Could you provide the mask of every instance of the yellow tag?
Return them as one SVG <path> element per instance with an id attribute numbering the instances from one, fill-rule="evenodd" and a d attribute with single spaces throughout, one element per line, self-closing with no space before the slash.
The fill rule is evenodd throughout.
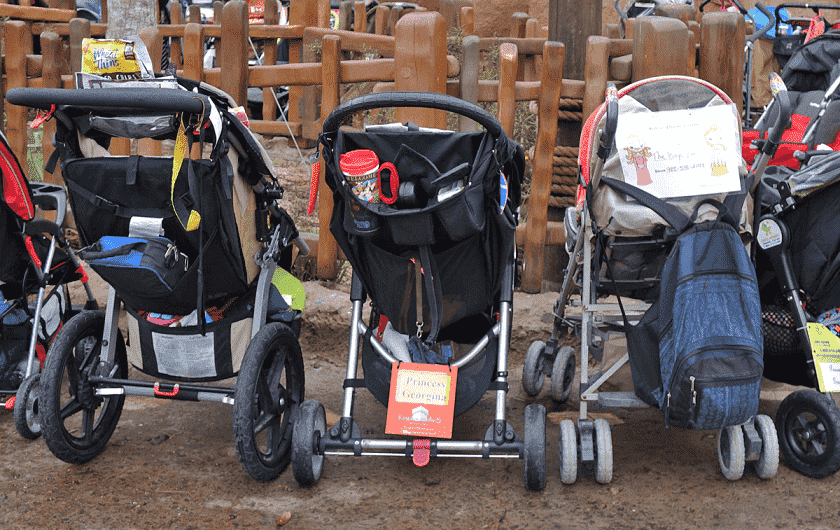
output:
<path id="1" fill-rule="evenodd" d="M 186 132 L 183 121 L 181 121 L 175 143 L 173 158 L 173 167 L 171 181 L 171 186 L 170 199 L 174 210 L 181 224 L 188 231 L 193 231 L 199 227 L 201 216 L 196 210 L 191 210 L 186 225 L 180 217 L 175 207 L 174 191 L 176 182 L 184 159 L 186 154 L 187 143 Z"/>
<path id="2" fill-rule="evenodd" d="M 840 337 L 835 336 L 825 325 L 818 323 L 808 323 L 807 328 L 812 354 L 814 360 L 820 391 L 825 392 L 835 392 L 840 391 Z"/>

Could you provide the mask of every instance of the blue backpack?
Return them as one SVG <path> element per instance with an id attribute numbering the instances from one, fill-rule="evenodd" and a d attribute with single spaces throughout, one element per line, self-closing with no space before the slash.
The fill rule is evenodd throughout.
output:
<path id="1" fill-rule="evenodd" d="M 761 309 L 755 269 L 737 231 L 738 219 L 745 193 L 730 195 L 724 203 L 711 199 L 700 201 L 690 219 L 671 205 L 633 186 L 611 179 L 601 179 L 609 185 L 632 196 L 661 215 L 679 234 L 662 270 L 659 296 L 636 325 L 625 324 L 629 357 L 636 396 L 663 411 L 667 425 L 700 430 L 718 429 L 747 422 L 757 414 L 763 365 L 763 341 L 761 331 Z M 694 222 L 702 204 L 711 204 L 719 211 L 717 218 L 710 221 Z"/>

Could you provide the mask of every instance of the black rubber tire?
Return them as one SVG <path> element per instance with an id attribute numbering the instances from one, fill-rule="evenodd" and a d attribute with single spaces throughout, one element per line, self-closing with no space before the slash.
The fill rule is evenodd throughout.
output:
<path id="1" fill-rule="evenodd" d="M 56 336 L 48 354 L 41 377 L 41 407 L 43 434 L 47 446 L 56 457 L 70 464 L 80 464 L 90 461 L 104 450 L 119 420 L 125 399 L 124 395 L 101 397 L 94 396 L 94 389 L 87 379 L 98 365 L 105 321 L 105 315 L 99 311 L 83 311 L 68 321 Z M 118 365 L 114 377 L 126 379 L 128 372 L 124 340 L 118 331 L 115 361 Z"/>
<path id="2" fill-rule="evenodd" d="M 527 395 L 533 397 L 539 394 L 543 386 L 545 373 L 545 362 L 543 355 L 546 345 L 544 341 L 534 341 L 529 347 L 524 362 L 522 372 L 522 386 Z"/>
<path id="3" fill-rule="evenodd" d="M 293 419 L 304 397 L 304 370 L 300 346 L 293 331 L 286 324 L 270 323 L 261 329 L 249 344 L 244 356 L 235 385 L 233 416 L 233 430 L 235 443 L 240 461 L 249 475 L 256 480 L 266 482 L 277 478 L 286 468 L 290 461 L 293 424 Z"/>
<path id="4" fill-rule="evenodd" d="M 34 440 L 41 436 L 42 428 L 40 414 L 40 373 L 35 373 L 22 382 L 16 393 L 13 413 L 15 425 L 18 432 L 24 439 Z"/>
<path id="5" fill-rule="evenodd" d="M 526 489 L 533 491 L 542 491 L 546 485 L 546 408 L 540 404 L 531 404 L 525 407 L 524 436 L 524 474 Z"/>
<path id="6" fill-rule="evenodd" d="M 731 481 L 738 481 L 743 475 L 745 467 L 745 447 L 743 431 L 741 425 L 735 425 L 719 430 L 717 436 L 717 449 L 718 459 L 721 471 L 725 478 Z"/>
<path id="7" fill-rule="evenodd" d="M 559 349 L 556 353 L 554 362 L 552 368 L 550 385 L 551 395 L 552 399 L 557 403 L 565 403 L 570 397 L 576 370 L 576 358 L 574 348 L 566 346 Z"/>
<path id="8" fill-rule="evenodd" d="M 301 487 L 311 487 L 319 481 L 323 470 L 324 456 L 318 453 L 316 443 L 326 432 L 327 428 L 324 408 L 317 400 L 307 400 L 301 406 L 295 419 L 293 434 L 291 458 L 294 477 Z"/>
<path id="9" fill-rule="evenodd" d="M 840 411 L 832 398 L 813 389 L 803 389 L 792 393 L 783 400 L 776 413 L 775 423 L 778 433 L 780 449 L 788 465 L 796 471 L 811 478 L 822 478 L 832 475 L 840 469 Z"/>

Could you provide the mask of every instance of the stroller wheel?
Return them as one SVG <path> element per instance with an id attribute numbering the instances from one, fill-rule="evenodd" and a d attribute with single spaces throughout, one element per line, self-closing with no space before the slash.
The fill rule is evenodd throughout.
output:
<path id="1" fill-rule="evenodd" d="M 32 440 L 37 439 L 41 434 L 42 429 L 39 408 L 40 382 L 40 374 L 36 373 L 24 380 L 18 389 L 15 397 L 14 416 L 15 425 L 19 434 L 24 438 Z"/>
<path id="2" fill-rule="evenodd" d="M 728 480 L 733 481 L 739 480 L 743 475 L 745 464 L 745 447 L 741 425 L 735 425 L 718 430 L 717 445 L 718 459 L 722 473 Z"/>
<path id="3" fill-rule="evenodd" d="M 544 489 L 546 484 L 546 412 L 545 407 L 539 404 L 531 404 L 525 407 L 524 440 L 524 469 L 526 488 L 532 491 L 540 491 Z"/>
<path id="4" fill-rule="evenodd" d="M 575 423 L 571 420 L 561 420 L 558 448 L 560 467 L 560 476 L 563 483 L 569 485 L 576 482 L 578 469 L 578 454 L 577 437 Z"/>
<path id="5" fill-rule="evenodd" d="M 317 483 L 322 473 L 324 458 L 317 447 L 321 437 L 326 434 L 326 423 L 324 407 L 316 400 L 306 400 L 301 406 L 295 419 L 292 442 L 292 468 L 295 479 L 302 487 L 309 487 Z"/>
<path id="6" fill-rule="evenodd" d="M 44 439 L 48 447 L 59 459 L 72 464 L 81 464 L 89 461 L 103 451 L 118 422 L 124 403 L 124 395 L 102 397 L 96 395 L 94 385 L 88 380 L 99 365 L 105 317 L 101 311 L 84 311 L 69 320 L 56 336 L 46 360 L 41 377 L 41 392 L 40 406 Z M 115 361 L 118 366 L 114 377 L 126 379 L 128 373 L 125 346 L 122 336 L 118 332 Z"/>
<path id="7" fill-rule="evenodd" d="M 598 483 L 605 484 L 612 482 L 613 468 L 613 450 L 609 423 L 604 418 L 599 418 L 594 421 L 596 457 L 595 464 L 595 478 Z"/>
<path id="8" fill-rule="evenodd" d="M 777 410 L 775 423 L 778 432 L 780 448 L 789 466 L 799 473 L 812 478 L 823 478 L 833 474 L 840 469 L 840 410 L 830 396 L 811 389 L 803 389 L 792 393 L 784 399 Z"/>
<path id="9" fill-rule="evenodd" d="M 777 432 L 772 420 L 769 416 L 761 414 L 756 417 L 755 422 L 755 426 L 762 441 L 762 449 L 758 460 L 753 463 L 754 468 L 758 477 L 762 479 L 769 479 L 774 477 L 778 471 L 779 453 L 779 442 Z"/>
<path id="10" fill-rule="evenodd" d="M 522 380 L 523 389 L 530 397 L 537 396 L 540 392 L 543 385 L 545 375 L 545 359 L 543 356 L 546 346 L 545 342 L 541 341 L 534 341 L 530 346 L 526 354 L 525 361 L 523 365 Z"/>
<path id="11" fill-rule="evenodd" d="M 576 367 L 576 361 L 574 349 L 567 346 L 560 349 L 556 355 L 551 374 L 551 396 L 554 401 L 558 403 L 563 403 L 568 400 L 571 393 Z"/>
<path id="12" fill-rule="evenodd" d="M 263 482 L 275 479 L 283 472 L 290 462 L 292 431 L 292 418 L 303 399 L 304 391 L 304 373 L 300 347 L 294 333 L 287 325 L 272 323 L 262 328 L 248 345 L 235 386 L 233 414 L 233 426 L 234 438 L 239 458 L 245 469 L 252 478 Z"/>

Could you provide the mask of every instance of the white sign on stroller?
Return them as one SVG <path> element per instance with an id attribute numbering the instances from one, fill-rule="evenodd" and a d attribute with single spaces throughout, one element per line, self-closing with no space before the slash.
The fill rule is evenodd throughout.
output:
<path id="1" fill-rule="evenodd" d="M 639 187 L 661 199 L 726 193 L 740 190 L 739 169 L 741 152 L 735 149 L 740 143 L 740 131 L 731 106 L 721 105 L 707 108 L 628 114 L 618 121 L 616 140 L 625 182 Z"/>

